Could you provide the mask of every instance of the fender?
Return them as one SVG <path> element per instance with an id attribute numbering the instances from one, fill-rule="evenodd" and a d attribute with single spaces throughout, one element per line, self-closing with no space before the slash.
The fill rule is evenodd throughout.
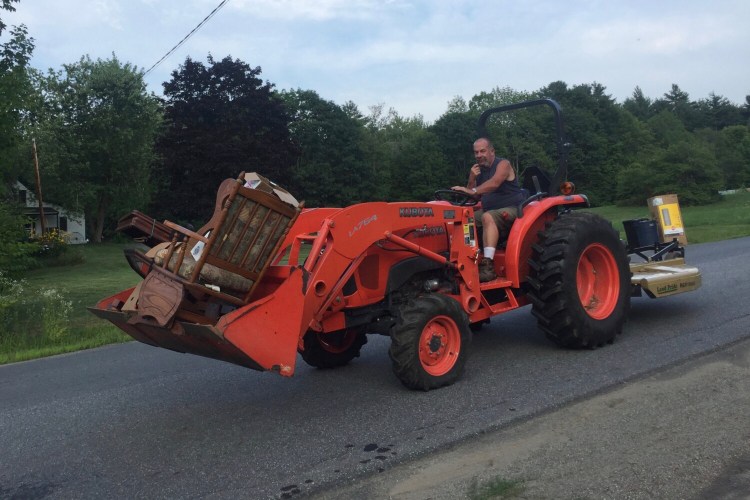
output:
<path id="1" fill-rule="evenodd" d="M 507 279 L 512 282 L 512 286 L 516 288 L 521 286 L 522 278 L 528 276 L 529 272 L 528 261 L 532 254 L 532 245 L 537 242 L 539 232 L 544 230 L 546 223 L 555 219 L 561 207 L 569 208 L 574 207 L 589 207 L 589 201 L 585 195 L 576 194 L 572 195 L 551 197 L 529 203 L 524 209 L 523 217 L 516 219 L 511 228 L 506 248 L 505 261 Z"/>

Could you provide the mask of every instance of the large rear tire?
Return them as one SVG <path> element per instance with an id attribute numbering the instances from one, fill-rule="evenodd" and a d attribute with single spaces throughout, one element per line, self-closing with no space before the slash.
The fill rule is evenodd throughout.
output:
<path id="1" fill-rule="evenodd" d="M 299 351 L 306 364 L 323 369 L 334 368 L 346 365 L 355 357 L 359 357 L 362 346 L 368 341 L 363 328 L 350 328 L 334 332 L 323 334 L 311 330 L 306 333 L 303 339 L 304 350 Z"/>
<path id="2" fill-rule="evenodd" d="M 452 384 L 461 376 L 465 365 L 472 336 L 467 316 L 457 301 L 440 294 L 431 294 L 415 298 L 402 307 L 400 315 L 391 333 L 392 341 L 389 352 L 394 373 L 405 386 L 412 389 L 429 390 Z"/>
<path id="3" fill-rule="evenodd" d="M 611 342 L 622 330 L 630 304 L 630 271 L 626 252 L 618 234 L 608 221 L 597 215 L 585 212 L 567 212 L 548 224 L 545 231 L 541 233 L 539 244 L 534 244 L 529 282 L 532 287 L 529 296 L 532 302 L 532 312 L 537 319 L 539 326 L 551 340 L 563 347 L 578 348 L 595 348 Z"/>

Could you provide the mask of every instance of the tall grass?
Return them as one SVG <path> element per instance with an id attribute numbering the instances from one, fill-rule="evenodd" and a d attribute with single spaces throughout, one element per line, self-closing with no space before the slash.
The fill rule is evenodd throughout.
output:
<path id="1" fill-rule="evenodd" d="M 113 326 L 91 315 L 86 309 L 103 298 L 134 285 L 141 279 L 129 267 L 122 254 L 125 245 L 110 244 L 90 245 L 75 247 L 80 256 L 74 265 L 49 267 L 30 271 L 24 279 L 12 280 L 6 276 L 0 279 L 0 363 L 19 361 L 95 347 L 107 344 L 126 341 L 129 337 Z"/>

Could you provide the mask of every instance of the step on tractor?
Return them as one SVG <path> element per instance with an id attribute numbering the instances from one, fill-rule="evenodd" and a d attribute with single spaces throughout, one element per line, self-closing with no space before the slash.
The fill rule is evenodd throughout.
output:
<path id="1" fill-rule="evenodd" d="M 209 222 L 196 232 L 169 221 L 159 223 L 136 211 L 120 225 L 141 231 L 151 247 L 148 251 L 128 249 L 125 256 L 132 269 L 144 278 L 138 285 L 101 300 L 90 310 L 141 342 L 181 352 L 197 354 L 288 377 L 294 374 L 298 355 L 314 368 L 338 368 L 358 357 L 370 334 L 388 335 L 393 374 L 409 389 L 429 390 L 452 384 L 460 377 L 469 356 L 472 334 L 494 316 L 529 305 L 540 329 L 559 347 L 592 349 L 610 343 L 622 332 L 632 296 L 645 293 L 653 298 L 694 290 L 700 286 L 700 272 L 684 262 L 684 247 L 675 241 L 624 242 L 608 220 L 585 210 L 589 200 L 567 181 L 566 149 L 560 105 L 547 98 L 488 109 L 478 120 L 481 136 L 491 115 L 536 106 L 549 106 L 554 119 L 558 166 L 550 180 L 540 168 L 526 168 L 522 184 L 529 189 L 504 245 L 500 245 L 493 260 L 497 279 L 480 283 L 478 263 L 483 251 L 474 213 L 479 206 L 474 198 L 451 190 L 439 190 L 431 202 L 368 202 L 341 208 L 306 208 L 278 197 L 283 190 L 254 188 L 246 174 L 224 181 L 218 188 L 215 210 Z"/>

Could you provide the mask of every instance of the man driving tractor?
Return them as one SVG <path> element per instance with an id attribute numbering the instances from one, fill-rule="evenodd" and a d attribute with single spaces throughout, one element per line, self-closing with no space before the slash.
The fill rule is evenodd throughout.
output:
<path id="1" fill-rule="evenodd" d="M 452 186 L 453 190 L 463 192 L 481 198 L 482 210 L 476 210 L 477 223 L 483 228 L 483 258 L 479 264 L 479 274 L 481 283 L 496 279 L 493 260 L 499 241 L 507 239 L 511 226 L 517 215 L 517 208 L 524 198 L 523 193 L 512 165 L 507 159 L 496 157 L 494 146 L 488 138 L 483 137 L 476 140 L 473 145 L 474 156 L 477 162 L 470 170 L 467 186 Z"/>

